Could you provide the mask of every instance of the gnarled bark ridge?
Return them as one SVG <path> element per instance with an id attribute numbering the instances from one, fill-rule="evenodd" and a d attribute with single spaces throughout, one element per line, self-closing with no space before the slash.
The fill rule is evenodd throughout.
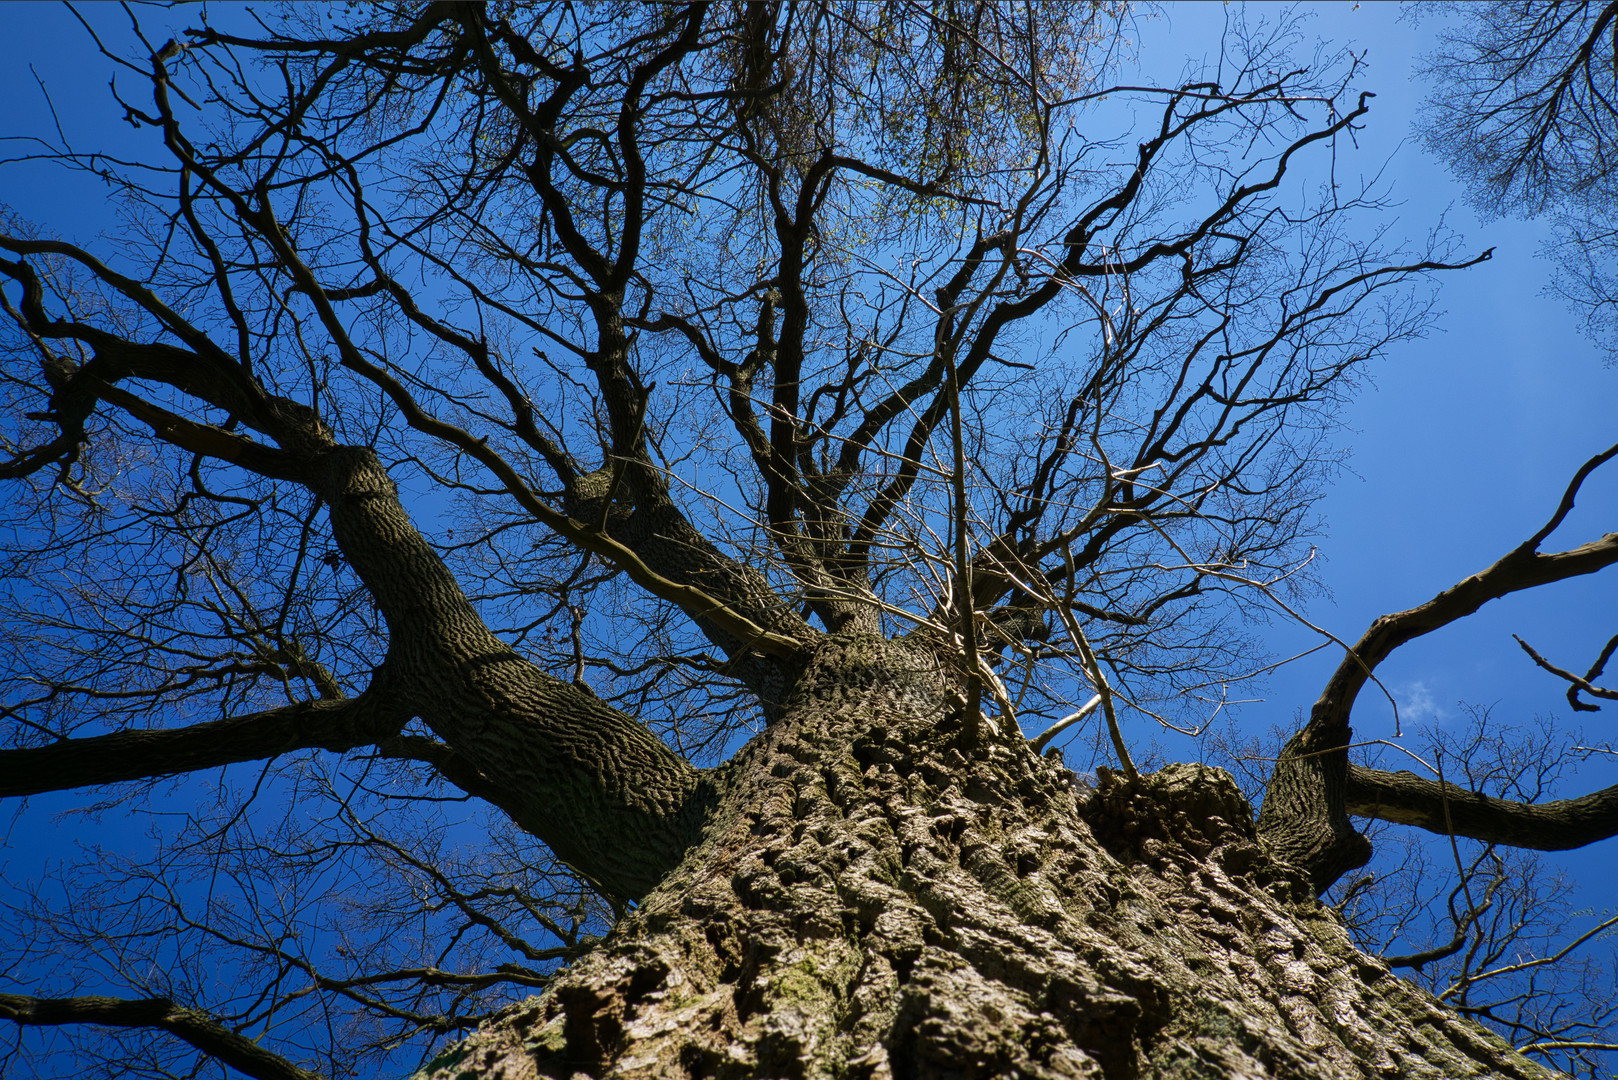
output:
<path id="1" fill-rule="evenodd" d="M 932 657 L 872 637 L 827 639 L 807 661 L 780 719 L 713 776 L 719 798 L 700 842 L 607 941 L 535 997 L 423 1069 L 421 1080 L 476 1077 L 1371 1077 L 1550 1076 L 1358 950 L 1297 868 L 1273 860 L 1259 844 L 1246 802 L 1221 770 L 1175 765 L 1132 785 L 1106 773 L 1092 790 L 1055 762 L 1003 741 L 966 754 L 942 673 Z"/>

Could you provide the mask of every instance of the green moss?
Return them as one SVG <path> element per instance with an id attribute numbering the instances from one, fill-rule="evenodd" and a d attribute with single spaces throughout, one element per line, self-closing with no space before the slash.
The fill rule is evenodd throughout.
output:
<path id="1" fill-rule="evenodd" d="M 818 953 L 811 953 L 791 964 L 780 968 L 770 982 L 767 995 L 774 1006 L 788 1005 L 795 1006 L 807 1012 L 825 1011 L 835 1007 L 845 987 L 850 983 L 857 970 L 857 957 L 850 955 L 839 958 Z"/>
<path id="2" fill-rule="evenodd" d="M 800 1003 L 807 1011 L 814 1006 L 830 1002 L 835 999 L 818 967 L 811 958 L 806 958 L 782 970 L 771 983 L 770 995 L 783 1003 Z"/>
<path id="3" fill-rule="evenodd" d="M 566 1038 L 563 1032 L 561 1023 L 557 1021 L 543 1026 L 523 1041 L 525 1048 L 534 1053 L 551 1054 L 558 1054 L 566 1047 Z"/>

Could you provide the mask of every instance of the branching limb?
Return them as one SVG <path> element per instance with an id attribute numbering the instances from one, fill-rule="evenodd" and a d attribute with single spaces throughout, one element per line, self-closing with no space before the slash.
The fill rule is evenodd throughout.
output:
<path id="1" fill-rule="evenodd" d="M 1618 916 L 1611 916 L 1569 942 L 1554 954 L 1519 961 L 1484 972 L 1461 981 L 1439 996 L 1441 1001 L 1464 989 L 1467 984 L 1512 973 L 1555 964 L 1589 941 L 1618 926 Z"/>
<path id="2" fill-rule="evenodd" d="M 1494 798 L 1446 782 L 1427 779 L 1407 771 L 1392 772 L 1352 764 L 1349 770 L 1344 803 L 1349 814 L 1415 826 L 1440 835 L 1451 834 L 1500 845 L 1546 851 L 1575 849 L 1618 834 L 1618 784 L 1574 799 L 1537 803 Z M 1445 801 L 1448 805 L 1448 827 L 1446 823 Z"/>
<path id="3" fill-rule="evenodd" d="M 1466 944 L 1471 923 L 1467 921 L 1458 925 L 1454 937 L 1446 944 L 1417 953 L 1404 955 L 1383 956 L 1382 960 L 1391 968 L 1410 967 L 1420 971 L 1425 964 L 1445 959 L 1460 951 Z"/>
<path id="4" fill-rule="evenodd" d="M 1614 635 L 1606 644 L 1587 673 L 1581 676 L 1554 665 L 1530 646 L 1521 637 L 1514 635 L 1514 639 L 1538 666 L 1570 683 L 1567 698 L 1574 711 L 1599 711 L 1600 706 L 1581 701 L 1577 695 L 1582 692 L 1594 697 L 1609 700 L 1618 700 L 1618 691 L 1597 686 L 1592 682 L 1601 675 L 1618 645 L 1618 635 Z"/>
<path id="5" fill-rule="evenodd" d="M 1618 533 L 1610 533 L 1578 547 L 1555 553 L 1540 553 L 1537 548 L 1565 520 L 1584 481 L 1600 466 L 1618 455 L 1618 444 L 1592 457 L 1575 474 L 1547 523 L 1491 566 L 1468 577 L 1420 606 L 1377 618 L 1348 653 L 1312 709 L 1310 722 L 1284 747 L 1266 794 L 1258 829 L 1284 858 L 1308 869 L 1319 891 L 1370 857 L 1370 844 L 1349 823 L 1345 800 L 1351 779 L 1346 753 L 1351 737 L 1349 717 L 1357 695 L 1379 665 L 1399 646 L 1474 613 L 1491 600 L 1546 584 L 1595 572 L 1618 562 Z M 1405 812 L 1423 819 L 1408 822 L 1443 833 L 1443 802 L 1437 792 L 1444 791 L 1452 813 L 1461 813 L 1461 803 L 1470 798 L 1479 811 L 1495 802 L 1471 793 L 1450 795 L 1450 788 L 1386 785 L 1390 800 L 1396 790 L 1423 793 Z M 1531 820 L 1520 814 L 1497 819 L 1484 814 L 1470 833 L 1456 819 L 1456 833 L 1516 846 L 1536 847 L 1534 829 L 1516 827 Z M 1579 823 L 1572 833 L 1586 838 L 1560 846 L 1573 847 L 1613 834 L 1614 826 L 1605 815 L 1612 813 L 1598 795 L 1592 808 L 1568 809 Z M 1585 824 L 1590 813 L 1603 824 Z M 1412 776 L 1410 784 L 1430 784 Z M 1400 821 L 1380 811 L 1375 816 Z"/>
<path id="6" fill-rule="evenodd" d="M 1056 721 L 1043 733 L 1030 741 L 1031 749 L 1036 753 L 1041 753 L 1056 736 L 1080 722 L 1092 713 L 1096 707 L 1102 703 L 1102 697 L 1098 692 L 1076 711 Z"/>
<path id="7" fill-rule="evenodd" d="M 1596 572 L 1618 562 L 1618 533 L 1610 533 L 1576 548 L 1550 554 L 1540 553 L 1537 548 L 1566 517 L 1581 486 L 1595 468 L 1618 455 L 1618 444 L 1587 461 L 1574 476 L 1552 517 L 1526 541 L 1486 569 L 1467 578 L 1422 605 L 1376 619 L 1333 675 L 1317 706 L 1311 722 L 1345 726 L 1355 697 L 1376 666 L 1399 646 L 1474 613 L 1488 601 L 1545 584 Z"/>

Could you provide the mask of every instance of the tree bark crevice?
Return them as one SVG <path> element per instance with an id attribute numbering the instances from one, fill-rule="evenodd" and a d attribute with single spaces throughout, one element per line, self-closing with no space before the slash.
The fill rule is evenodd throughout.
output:
<path id="1" fill-rule="evenodd" d="M 931 654 L 871 638 L 831 638 L 812 654 L 780 718 L 714 776 L 716 802 L 701 841 L 605 942 L 562 974 L 548 993 L 514 1009 L 419 1074 L 437 1080 L 471 1067 L 480 1075 L 515 1077 L 939 1077 L 964 1075 L 1048 1077 L 1367 1077 L 1546 1076 L 1550 1074 L 1359 952 L 1301 873 L 1263 852 L 1244 801 L 1226 774 L 1184 765 L 1142 778 L 1138 789 L 1111 775 L 1092 793 L 1056 762 L 998 743 L 965 755 L 948 729 L 954 709 L 948 677 Z"/>

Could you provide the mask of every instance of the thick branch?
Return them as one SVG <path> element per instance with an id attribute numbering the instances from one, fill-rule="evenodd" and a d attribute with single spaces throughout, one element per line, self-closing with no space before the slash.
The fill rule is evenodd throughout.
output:
<path id="1" fill-rule="evenodd" d="M 689 844 L 704 814 L 697 772 L 635 719 L 539 669 L 491 632 L 441 557 L 415 527 L 383 465 L 370 450 L 348 447 L 325 454 L 320 491 L 328 503 L 334 538 L 379 605 L 390 629 L 388 669 L 399 674 L 409 706 L 485 785 L 477 792 L 500 806 L 519 825 L 543 839 L 558 856 L 618 896 L 639 897 L 657 883 Z"/>
<path id="2" fill-rule="evenodd" d="M 164 998 L 134 1000 L 95 996 L 51 999 L 0 993 L 0 1017 L 24 1025 L 53 1026 L 84 1023 L 117 1027 L 154 1028 L 173 1034 L 209 1056 L 257 1080 L 322 1080 L 321 1074 L 306 1070 L 264 1048 L 255 1040 L 227 1029 L 215 1018 Z"/>
<path id="3" fill-rule="evenodd" d="M 797 652 L 800 641 L 764 626 L 700 586 L 666 576 L 647 564 L 640 553 L 603 532 L 552 509 L 486 441 L 425 411 L 401 381 L 361 353 L 312 270 L 277 221 L 270 201 L 259 191 L 255 204 L 223 185 L 182 138 L 167 104 L 161 64 L 154 85 L 165 121 L 166 143 L 179 158 L 217 188 L 238 219 L 253 229 L 271 249 L 300 292 L 308 296 L 343 365 L 378 385 L 414 429 L 450 444 L 488 468 L 528 512 L 564 538 L 616 565 L 647 592 L 676 604 L 695 619 L 718 628 L 740 652 L 755 651 L 785 660 Z M 577 238 L 588 251 L 574 251 L 602 288 L 592 299 L 602 337 L 594 365 L 612 413 L 618 452 L 639 460 L 645 457 L 640 426 L 645 394 L 625 362 L 627 347 L 621 322 L 622 282 L 609 281 L 622 267 L 609 268 L 605 257 Z M 403 313 L 439 339 L 475 358 L 486 354 L 486 345 L 425 316 L 405 297 Z M 644 70 L 645 79 L 690 48 L 703 8 L 694 5 L 688 12 L 685 32 L 669 52 Z M 553 224 L 564 238 L 570 234 L 566 210 L 548 183 L 531 176 L 551 210 Z M 503 89 L 502 100 L 529 128 L 538 123 L 503 76 L 495 72 L 492 85 Z M 638 470 L 654 490 L 649 493 L 665 514 L 674 512 L 654 470 Z M 568 97 L 583 81 L 582 76 L 559 87 L 545 109 L 559 114 Z M 386 276 L 362 238 L 362 247 L 373 270 L 398 300 L 402 293 Z M 541 123 L 534 131 L 540 146 L 552 148 Z M 482 54 L 493 57 L 479 31 L 472 27 Z M 458 14 L 476 21 L 479 13 L 462 9 Z M 108 282 L 121 291 L 137 286 Z M 634 253 L 626 248 L 622 257 L 632 262 Z"/>
<path id="4" fill-rule="evenodd" d="M 512 466 L 483 439 L 427 413 L 397 379 L 357 354 L 345 357 L 345 365 L 377 384 L 389 397 L 411 427 L 460 450 L 489 469 L 530 515 L 565 539 L 613 564 L 649 593 L 677 605 L 695 620 L 709 622 L 738 643 L 738 651 L 754 650 L 782 659 L 793 657 L 802 645 L 798 640 L 759 626 L 755 621 L 702 588 L 658 574 L 635 549 L 598 528 L 553 509 L 533 492 Z M 671 505 L 659 508 L 671 515 L 675 513 Z"/>
<path id="5" fill-rule="evenodd" d="M 375 693 L 338 701 L 306 701 L 256 713 L 172 729 L 123 731 L 94 737 L 65 739 L 45 747 L 0 750 L 0 797 L 24 796 L 93 785 L 141 780 L 269 758 L 303 748 L 343 752 L 374 743 L 397 732 L 408 718 L 407 710 Z"/>
<path id="6" fill-rule="evenodd" d="M 1595 468 L 1618 455 L 1618 444 L 1589 459 L 1575 474 L 1551 519 L 1527 540 L 1486 569 L 1467 578 L 1422 605 L 1376 619 L 1335 672 L 1315 709 L 1320 715 L 1310 721 L 1345 726 L 1355 698 L 1378 664 L 1402 644 L 1470 615 L 1486 603 L 1512 593 L 1601 570 L 1618 562 L 1618 533 L 1608 533 L 1597 540 L 1566 551 L 1548 554 L 1537 552 L 1537 547 L 1571 511 L 1579 489 Z"/>
<path id="7" fill-rule="evenodd" d="M 1423 778 L 1407 771 L 1391 772 L 1354 765 L 1349 770 L 1345 801 L 1348 814 L 1415 826 L 1440 835 L 1452 834 L 1490 843 L 1542 851 L 1569 850 L 1618 835 L 1618 784 L 1578 798 L 1536 803 L 1493 798 L 1449 783 Z"/>

